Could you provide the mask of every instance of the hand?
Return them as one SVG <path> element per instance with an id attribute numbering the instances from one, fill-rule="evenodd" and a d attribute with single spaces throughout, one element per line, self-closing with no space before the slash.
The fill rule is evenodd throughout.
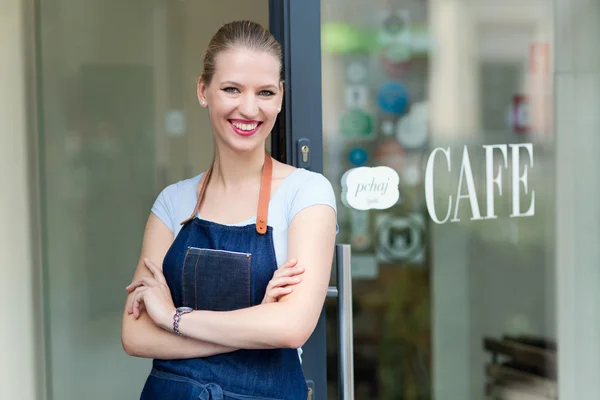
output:
<path id="1" fill-rule="evenodd" d="M 128 313 L 133 315 L 135 319 L 139 318 L 142 309 L 145 308 L 147 312 L 155 324 L 165 329 L 169 329 L 175 309 L 170 290 L 161 269 L 149 260 L 144 258 L 144 263 L 153 275 L 153 277 L 144 277 L 133 282 L 125 289 L 133 294 L 127 308 Z"/>
<path id="2" fill-rule="evenodd" d="M 280 298 L 292 292 L 292 286 L 301 282 L 301 275 L 304 271 L 304 267 L 296 266 L 297 260 L 292 259 L 288 261 L 275 271 L 273 277 L 268 284 L 262 304 L 277 302 Z"/>

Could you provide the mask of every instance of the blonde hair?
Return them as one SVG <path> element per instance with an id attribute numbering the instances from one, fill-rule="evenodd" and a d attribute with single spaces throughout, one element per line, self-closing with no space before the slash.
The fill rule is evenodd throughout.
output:
<path id="1" fill-rule="evenodd" d="M 219 53 L 236 48 L 243 48 L 259 52 L 263 52 L 270 53 L 278 60 L 280 68 L 280 78 L 281 80 L 282 60 L 282 51 L 280 45 L 270 32 L 261 25 L 255 22 L 243 20 L 231 22 L 226 24 L 219 29 L 212 38 L 205 52 L 204 59 L 203 72 L 201 78 L 206 85 L 209 85 L 215 72 L 216 64 L 216 57 Z"/>

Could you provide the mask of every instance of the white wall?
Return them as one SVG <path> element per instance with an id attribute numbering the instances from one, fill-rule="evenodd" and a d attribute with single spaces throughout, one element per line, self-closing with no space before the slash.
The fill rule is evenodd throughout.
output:
<path id="1" fill-rule="evenodd" d="M 24 16 L 24 2 L 20 0 L 1 0 L 0 5 L 0 98 L 0 258 L 2 262 L 0 268 L 0 398 L 31 400 L 38 398 L 41 378 L 36 367 L 43 362 L 43 357 L 39 352 L 42 348 L 34 343 L 40 339 L 37 331 L 40 318 L 37 286 L 37 266 L 33 265 L 36 258 L 31 233 L 31 199 L 29 195 L 30 169 L 27 116 L 26 55 L 26 20 Z"/>

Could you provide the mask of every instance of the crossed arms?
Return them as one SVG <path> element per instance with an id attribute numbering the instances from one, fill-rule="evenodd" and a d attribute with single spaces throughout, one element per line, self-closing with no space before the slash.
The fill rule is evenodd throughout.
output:
<path id="1" fill-rule="evenodd" d="M 274 300 L 268 300 L 259 305 L 243 309 L 225 312 L 204 311 L 200 310 L 187 314 L 180 321 L 179 329 L 184 336 L 180 337 L 172 332 L 172 320 L 175 309 L 161 269 L 163 259 L 173 240 L 173 232 L 152 213 L 146 225 L 140 259 L 129 290 L 122 325 L 122 343 L 127 354 L 138 357 L 164 359 L 175 359 L 203 357 L 230 352 L 240 349 L 289 348 L 300 348 L 311 335 L 317 323 L 325 298 L 330 276 L 335 241 L 336 221 L 335 212 L 330 206 L 314 205 L 299 212 L 292 220 L 288 229 L 288 260 L 298 260 L 287 266 L 296 272 L 302 271 L 302 281 L 293 284 L 293 291 L 281 286 L 275 288 Z M 278 282 L 292 282 L 284 276 Z"/>

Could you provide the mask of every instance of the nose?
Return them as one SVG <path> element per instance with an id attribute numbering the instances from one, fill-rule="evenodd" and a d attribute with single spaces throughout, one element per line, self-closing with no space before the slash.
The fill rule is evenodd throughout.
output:
<path id="1" fill-rule="evenodd" d="M 242 97 L 239 104 L 238 109 L 242 116 L 247 119 L 251 120 L 256 118 L 259 112 L 258 101 L 256 97 L 253 93 L 248 93 Z"/>

